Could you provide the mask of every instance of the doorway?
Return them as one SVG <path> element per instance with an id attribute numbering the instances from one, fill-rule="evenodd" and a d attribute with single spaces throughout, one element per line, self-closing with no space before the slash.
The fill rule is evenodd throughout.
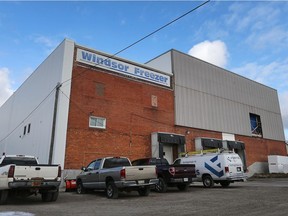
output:
<path id="1" fill-rule="evenodd" d="M 173 163 L 173 161 L 177 158 L 179 153 L 185 151 L 185 136 L 183 135 L 167 133 L 163 133 L 155 132 L 156 133 L 152 133 L 151 137 L 152 157 L 161 158 L 166 158 L 169 163 Z"/>
<path id="2" fill-rule="evenodd" d="M 172 164 L 174 160 L 173 155 L 173 146 L 171 145 L 163 145 L 163 158 L 164 158 L 170 163 L 168 164 Z"/>

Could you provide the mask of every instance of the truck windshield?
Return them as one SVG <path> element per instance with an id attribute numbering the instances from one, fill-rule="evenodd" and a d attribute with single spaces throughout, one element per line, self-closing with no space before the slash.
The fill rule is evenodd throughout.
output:
<path id="1" fill-rule="evenodd" d="M 5 157 L 1 164 L 1 166 L 12 164 L 19 165 L 37 165 L 37 162 L 35 158 L 23 157 Z"/>
<path id="2" fill-rule="evenodd" d="M 103 168 L 111 168 L 125 166 L 131 166 L 131 165 L 128 159 L 124 158 L 108 158 L 110 159 L 106 159 L 104 163 Z"/>

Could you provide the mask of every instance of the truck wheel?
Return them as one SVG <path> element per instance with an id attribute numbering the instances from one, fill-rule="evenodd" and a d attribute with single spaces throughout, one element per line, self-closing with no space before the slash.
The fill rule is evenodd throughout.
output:
<path id="1" fill-rule="evenodd" d="M 158 182 L 155 186 L 155 190 L 160 193 L 165 193 L 167 190 L 167 185 L 165 181 L 162 177 L 159 177 L 159 181 Z"/>
<path id="2" fill-rule="evenodd" d="M 204 175 L 202 178 L 203 183 L 204 187 L 209 188 L 213 187 L 214 185 L 214 181 L 210 175 Z"/>
<path id="3" fill-rule="evenodd" d="M 142 196 L 148 196 L 150 192 L 150 188 L 149 187 L 145 187 L 143 188 L 139 188 L 138 191 L 139 195 Z"/>
<path id="4" fill-rule="evenodd" d="M 223 188 L 225 188 L 229 187 L 230 183 L 229 181 L 221 181 L 220 183 Z"/>
<path id="5" fill-rule="evenodd" d="M 51 192 L 51 200 L 49 201 L 53 202 L 57 200 L 58 199 L 59 191 L 58 190 L 55 192 Z"/>
<path id="6" fill-rule="evenodd" d="M 57 200 L 59 193 L 58 189 L 57 191 L 53 192 L 45 191 L 47 192 L 42 192 L 41 197 L 43 202 L 53 202 Z"/>
<path id="7" fill-rule="evenodd" d="M 50 202 L 52 198 L 52 193 L 50 192 L 42 192 L 41 197 L 43 202 Z"/>
<path id="8" fill-rule="evenodd" d="M 118 198 L 118 189 L 113 181 L 109 181 L 106 186 L 106 195 L 108 199 L 114 199 Z"/>
<path id="9" fill-rule="evenodd" d="M 7 202 L 8 196 L 8 190 L 1 190 L 0 193 L 0 205 L 5 204 Z"/>
<path id="10" fill-rule="evenodd" d="M 189 187 L 189 184 L 178 184 L 177 186 L 180 191 L 187 191 Z"/>
<path id="11" fill-rule="evenodd" d="M 77 181 L 77 188 L 76 192 L 79 194 L 85 194 L 86 191 L 84 187 L 83 186 L 82 182 L 81 181 Z"/>

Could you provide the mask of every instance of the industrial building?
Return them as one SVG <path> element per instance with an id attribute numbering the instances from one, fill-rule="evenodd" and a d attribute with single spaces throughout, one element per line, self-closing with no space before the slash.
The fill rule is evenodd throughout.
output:
<path id="1" fill-rule="evenodd" d="M 25 154 L 38 156 L 40 162 L 61 164 L 65 171 L 78 170 L 97 157 L 108 156 L 126 156 L 133 160 L 142 157 L 166 157 L 171 163 L 182 152 L 213 148 L 222 148 L 233 149 L 240 154 L 250 172 L 264 172 L 268 169 L 267 162 L 267 155 L 286 155 L 285 139 L 278 98 L 276 90 L 175 50 L 171 50 L 153 59 L 144 65 L 104 53 L 79 45 L 66 38 L 31 75 L 5 103 L 0 109 L 0 151 L 9 154 Z"/>

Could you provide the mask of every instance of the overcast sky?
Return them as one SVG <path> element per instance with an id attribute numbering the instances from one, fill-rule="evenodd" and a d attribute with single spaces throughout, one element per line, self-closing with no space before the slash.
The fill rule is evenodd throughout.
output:
<path id="1" fill-rule="evenodd" d="M 0 1 L 0 106 L 11 95 L 64 38 L 70 38 L 78 44 L 111 54 L 115 53 L 164 25 L 202 3 L 202 1 L 106 1 L 90 1 L 86 2 L 64 1 L 41 2 L 29 1 L 21 2 Z M 138 44 L 119 54 L 118 56 L 141 63 L 145 62 L 171 49 L 176 49 L 266 85 L 278 91 L 286 139 L 288 139 L 288 51 L 288 24 L 287 20 L 288 8 L 288 1 L 245 1 L 241 2 L 227 1 L 212 1 L 196 11 L 188 15 Z"/>

